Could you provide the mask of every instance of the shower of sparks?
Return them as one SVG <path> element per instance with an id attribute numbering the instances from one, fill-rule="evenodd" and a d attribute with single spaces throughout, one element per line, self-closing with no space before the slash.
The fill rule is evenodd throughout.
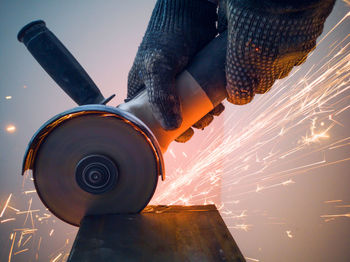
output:
<path id="1" fill-rule="evenodd" d="M 238 113 L 233 113 L 225 119 L 225 136 L 218 130 L 211 128 L 208 136 L 200 147 L 205 149 L 191 155 L 187 152 L 178 152 L 170 148 L 168 153 L 169 157 L 176 159 L 179 166 L 172 173 L 168 173 L 166 181 L 160 184 L 151 204 L 216 204 L 230 230 L 250 231 L 255 226 L 247 221 L 252 216 L 262 216 L 270 219 L 271 225 L 287 226 L 284 221 L 269 215 L 264 211 L 249 210 L 245 208 L 236 209 L 242 202 L 253 195 L 263 195 L 266 191 L 292 187 L 296 184 L 295 176 L 317 168 L 334 165 L 350 160 L 350 155 L 341 159 L 327 158 L 332 151 L 350 147 L 350 137 L 343 137 L 337 140 L 332 137 L 332 132 L 343 125 L 339 118 L 350 111 L 350 35 L 340 38 L 335 36 L 337 28 L 349 22 L 350 12 L 318 42 L 323 43 L 335 38 L 332 45 L 319 45 L 310 59 L 321 50 L 328 50 L 328 55 L 304 73 L 301 66 L 286 79 L 278 81 L 269 93 L 255 99 L 254 111 L 246 108 L 250 106 L 236 108 Z M 13 225 L 13 229 L 9 232 L 8 257 L 9 262 L 17 255 L 28 256 L 28 260 L 38 260 L 55 262 L 67 261 L 72 241 L 77 230 L 72 230 L 59 248 L 52 242 L 58 238 L 60 233 L 54 216 L 42 205 L 38 207 L 39 199 L 33 200 L 36 195 L 30 174 L 25 174 L 22 193 L 18 198 L 11 193 L 1 204 L 1 226 Z M 326 222 L 343 217 L 348 218 L 350 214 L 343 210 L 340 214 L 333 213 L 319 216 Z M 281 234 L 293 237 L 291 229 L 283 228 Z M 47 246 L 43 246 L 51 242 L 50 248 L 55 247 L 55 251 L 47 255 Z M 339 205 L 343 200 L 325 200 L 325 204 L 333 203 Z M 6 132 L 15 132 L 16 127 L 11 125 L 6 128 Z M 318 160 L 310 162 L 309 156 L 317 156 Z M 23 196 L 26 200 L 26 207 L 21 206 L 23 200 Z M 261 261 L 254 258 L 246 257 L 249 261 Z M 228 199 L 222 198 L 223 193 L 230 195 Z M 229 105 L 226 110 L 233 110 L 234 106 Z"/>
<path id="2" fill-rule="evenodd" d="M 159 185 L 151 204 L 178 204 L 183 205 L 215 203 L 220 208 L 220 212 L 230 230 L 239 230 L 248 231 L 255 227 L 250 223 L 250 217 L 259 215 L 267 217 L 263 210 L 251 210 L 237 211 L 237 205 L 252 198 L 254 194 L 263 194 L 270 190 L 293 187 L 297 182 L 296 177 L 313 170 L 336 165 L 350 160 L 350 154 L 334 154 L 336 150 L 346 150 L 350 152 L 350 136 L 332 135 L 341 130 L 344 135 L 344 125 L 342 121 L 350 113 L 350 36 L 347 29 L 350 22 L 350 11 L 320 40 L 317 48 L 309 58 L 320 57 L 316 63 L 305 70 L 305 66 L 297 67 L 289 77 L 278 81 L 268 94 L 255 97 L 254 106 L 237 107 L 227 104 L 224 123 L 225 133 L 217 129 L 210 132 L 196 154 L 186 153 L 186 158 L 181 157 L 184 153 L 169 149 L 169 158 L 176 158 L 178 163 L 184 162 L 172 172 L 167 174 L 167 180 Z M 323 219 L 332 219 L 349 216 L 349 214 L 322 215 Z M 281 217 L 269 224 L 289 226 Z M 281 233 L 293 238 L 292 231 L 282 227 Z M 321 52 L 327 52 L 326 56 Z"/>
<path id="3" fill-rule="evenodd" d="M 255 193 L 281 186 L 290 186 L 295 183 L 291 177 L 313 169 L 336 164 L 350 159 L 327 160 L 327 154 L 330 148 L 350 146 L 350 136 L 334 141 L 331 136 L 333 129 L 341 125 L 338 117 L 349 110 L 350 92 L 350 38 L 348 34 L 344 39 L 339 39 L 330 46 L 322 46 L 330 50 L 327 56 L 301 76 L 300 67 L 288 78 L 278 81 L 269 94 L 256 98 L 254 112 L 240 113 L 238 118 L 234 112 L 227 117 L 224 122 L 226 138 L 214 132 L 207 139 L 206 150 L 201 151 L 167 177 L 167 184 L 163 190 L 158 191 L 152 202 L 154 204 L 160 203 L 183 204 L 191 204 L 206 203 L 215 197 L 216 188 L 221 182 L 221 178 L 226 177 L 220 188 L 224 190 L 240 187 L 246 189 L 233 192 L 229 195 L 234 201 L 238 201 L 247 194 Z M 349 22 L 350 11 L 326 36 L 330 38 L 341 25 Z M 304 159 L 317 155 L 319 160 L 312 162 L 308 162 Z M 291 164 L 289 169 L 277 170 L 283 164 Z M 180 156 L 170 148 L 170 155 L 174 158 Z M 192 194 L 185 193 L 187 188 L 192 188 Z M 288 144 L 282 142 L 287 136 L 290 140 Z M 326 37 L 319 42 L 326 42 Z M 295 77 L 300 77 L 296 82 Z M 311 57 L 318 51 L 317 49 Z M 223 160 L 225 164 L 223 170 Z"/>
<path id="4" fill-rule="evenodd" d="M 9 125 L 6 127 L 6 131 L 9 133 L 14 133 L 16 131 L 16 127 L 13 125 Z"/>

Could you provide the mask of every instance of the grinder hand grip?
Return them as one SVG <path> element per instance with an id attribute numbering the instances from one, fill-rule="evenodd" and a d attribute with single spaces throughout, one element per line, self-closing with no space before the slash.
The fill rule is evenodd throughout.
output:
<path id="1" fill-rule="evenodd" d="M 137 96 L 126 103 L 119 105 L 119 108 L 131 113 L 141 120 L 150 128 L 157 139 L 161 150 L 164 154 L 169 144 L 226 98 L 227 95 L 225 87 L 226 85 L 225 68 L 227 32 L 224 32 L 213 40 L 203 49 L 197 54 L 185 71 L 182 72 L 176 79 L 176 88 L 181 102 L 183 122 L 179 128 L 175 130 L 164 130 L 153 115 L 146 90 L 144 90 Z"/>
<path id="2" fill-rule="evenodd" d="M 104 98 L 98 88 L 86 72 L 73 56 L 54 34 L 47 28 L 44 21 L 39 20 L 30 23 L 21 29 L 18 35 L 18 40 L 24 43 L 27 48 L 34 57 L 44 69 L 55 81 L 78 105 L 93 104 L 99 104 L 104 103 Z"/>
<path id="3" fill-rule="evenodd" d="M 223 100 L 227 97 L 226 91 L 225 62 L 226 52 L 227 34 L 225 31 L 214 39 L 204 48 L 197 54 L 185 71 L 178 75 L 176 79 L 176 88 L 181 102 L 183 122 L 179 128 L 175 130 L 164 130 L 153 115 L 146 90 L 142 91 L 139 95 L 126 103 L 119 105 L 119 108 L 132 114 L 141 120 L 152 132 L 158 141 L 160 149 L 164 153 L 170 143 L 210 111 Z M 97 87 L 83 68 L 53 33 L 47 29 L 45 22 L 40 20 L 29 23 L 18 34 L 18 40 L 24 43 L 29 51 L 45 70 L 68 95 L 79 105 L 94 104 L 103 104 L 111 98 L 105 100 Z"/>

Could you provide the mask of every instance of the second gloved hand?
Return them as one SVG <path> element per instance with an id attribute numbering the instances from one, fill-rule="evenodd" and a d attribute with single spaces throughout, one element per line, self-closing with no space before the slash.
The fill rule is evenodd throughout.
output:
<path id="1" fill-rule="evenodd" d="M 133 98 L 142 90 L 146 88 L 153 113 L 164 129 L 170 130 L 179 127 L 182 121 L 181 112 L 181 105 L 175 87 L 175 79 L 178 74 L 184 70 L 188 63 L 198 51 L 214 38 L 217 33 L 215 24 L 217 19 L 216 6 L 206 0 L 158 0 L 154 9 L 147 29 L 142 42 L 139 48 L 133 65 L 129 73 L 128 80 L 128 91 L 127 100 Z"/>
<path id="2" fill-rule="evenodd" d="M 226 60 L 226 71 L 228 102 L 241 105 L 251 102 L 255 94 L 263 94 L 271 88 L 276 79 L 280 79 L 288 75 L 292 68 L 304 62 L 308 54 L 316 47 L 316 39 L 322 32 L 324 23 L 334 4 L 335 0 L 266 0 L 262 1 L 252 0 L 219 0 L 219 10 L 218 27 L 220 32 L 227 29 L 228 37 Z"/>

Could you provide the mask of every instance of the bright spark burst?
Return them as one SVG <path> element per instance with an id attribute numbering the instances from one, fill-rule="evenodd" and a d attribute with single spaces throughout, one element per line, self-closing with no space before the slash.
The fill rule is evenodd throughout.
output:
<path id="1" fill-rule="evenodd" d="M 343 147 L 349 145 L 350 137 L 335 141 L 331 140 L 331 132 L 335 127 L 339 126 L 338 117 L 349 109 L 350 93 L 350 39 L 348 34 L 346 37 L 335 42 L 330 49 L 328 56 L 322 59 L 317 66 L 314 66 L 296 82 L 294 78 L 301 74 L 300 66 L 290 77 L 276 83 L 270 94 L 256 98 L 255 111 L 242 114 L 237 120 L 237 114 L 231 113 L 225 121 L 224 125 L 229 128 L 225 133 L 228 137 L 221 137 L 216 133 L 211 134 L 207 140 L 206 149 L 191 157 L 191 161 L 187 161 L 187 165 L 177 168 L 173 174 L 168 175 L 168 186 L 153 198 L 153 203 L 192 204 L 197 204 L 212 198 L 215 186 L 221 183 L 221 178 L 225 175 L 225 181 L 221 184 L 221 188 L 230 188 L 239 184 L 246 186 L 256 184 L 254 189 L 230 195 L 235 199 L 247 194 L 259 192 L 281 186 L 291 185 L 295 183 L 290 177 L 303 173 L 309 170 L 339 163 L 339 161 L 348 161 L 348 158 L 332 161 L 327 161 L 325 151 L 336 146 Z M 281 162 L 286 163 L 294 162 L 301 164 L 285 170 L 273 171 L 266 175 L 268 170 L 274 170 Z M 308 163 L 303 163 L 303 158 L 316 153 L 322 153 L 319 161 Z M 349 13 L 325 36 L 329 37 L 343 23 L 348 22 Z M 295 138 L 287 145 L 279 146 L 284 137 L 288 137 L 291 133 Z M 193 187 L 191 195 L 183 193 L 187 187 Z M 222 159 L 231 159 L 225 162 L 225 171 L 222 167 Z M 171 157 L 176 158 L 174 151 L 170 148 Z M 213 185 L 204 189 L 200 187 L 209 185 Z M 266 148 L 271 150 L 265 153 Z M 272 181 L 283 180 L 276 183 Z M 323 38 L 320 42 L 327 40 Z"/>
<path id="2" fill-rule="evenodd" d="M 12 99 L 12 96 L 6 96 L 5 99 L 8 100 Z"/>
<path id="3" fill-rule="evenodd" d="M 293 238 L 293 236 L 291 232 L 291 230 L 287 230 L 286 233 L 289 238 Z"/>
<path id="4" fill-rule="evenodd" d="M 350 11 L 320 40 L 318 46 L 309 59 L 319 55 L 318 62 L 305 70 L 305 66 L 296 68 L 288 78 L 277 81 L 270 93 L 255 97 L 254 106 L 236 107 L 227 104 L 224 124 L 225 132 L 214 131 L 209 133 L 201 147 L 203 150 L 191 155 L 187 154 L 186 161 L 172 173 L 168 174 L 164 185 L 160 184 L 151 204 L 201 204 L 211 202 L 221 206 L 220 212 L 230 229 L 247 231 L 254 226 L 249 223 L 250 217 L 257 214 L 255 210 L 245 210 L 245 216 L 234 215 L 235 205 L 247 199 L 252 198 L 252 194 L 263 194 L 268 190 L 275 190 L 295 185 L 295 177 L 326 166 L 334 166 L 350 160 L 350 153 L 337 159 L 332 151 L 350 147 L 350 137 L 331 136 L 345 126 L 341 122 L 350 109 L 350 34 L 341 30 L 349 27 Z M 174 152 L 170 147 L 170 155 L 181 163 L 181 152 Z M 334 219 L 340 217 L 348 217 L 349 214 L 324 215 L 324 219 Z M 289 238 L 293 237 L 291 230 L 282 229 L 280 234 L 286 234 Z M 270 224 L 289 226 L 283 221 L 276 221 Z M 261 216 L 267 216 L 263 211 L 259 211 Z M 327 52 L 326 56 L 321 52 Z"/>
<path id="5" fill-rule="evenodd" d="M 16 131 L 16 127 L 13 125 L 9 125 L 6 127 L 6 131 L 9 133 L 14 133 Z"/>

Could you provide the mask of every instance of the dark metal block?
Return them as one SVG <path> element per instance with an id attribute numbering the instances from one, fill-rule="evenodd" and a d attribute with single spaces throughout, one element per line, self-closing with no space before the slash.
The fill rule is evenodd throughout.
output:
<path id="1" fill-rule="evenodd" d="M 72 262 L 89 261 L 197 261 L 203 262 L 208 261 L 231 261 L 240 262 L 245 260 L 215 206 L 210 204 L 205 206 L 149 206 L 140 214 L 105 215 L 85 217 L 82 222 L 68 261 Z"/>

